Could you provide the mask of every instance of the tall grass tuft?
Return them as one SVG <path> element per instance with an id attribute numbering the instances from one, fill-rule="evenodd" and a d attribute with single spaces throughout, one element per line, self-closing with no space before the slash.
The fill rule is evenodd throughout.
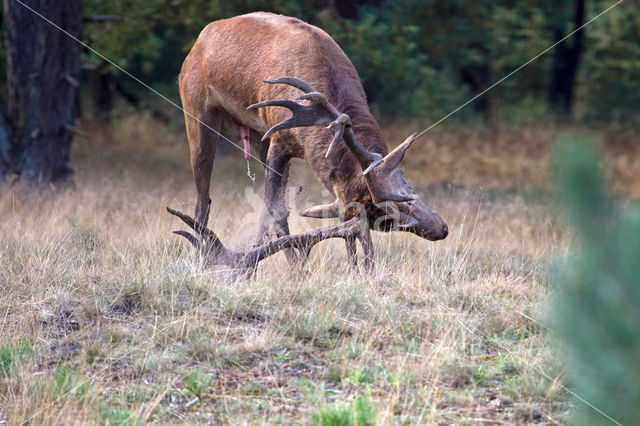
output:
<path id="1" fill-rule="evenodd" d="M 28 340 L 15 345 L 8 345 L 0 346 L 0 377 L 9 375 L 19 362 L 28 356 L 32 354 L 33 350 L 32 344 Z"/>
<path id="2" fill-rule="evenodd" d="M 323 407 L 313 416 L 312 421 L 315 426 L 371 426 L 376 424 L 376 409 L 369 399 L 359 396 L 345 406 L 340 405 Z"/>
<path id="3" fill-rule="evenodd" d="M 640 258 L 640 206 L 630 205 L 618 211 L 611 200 L 606 194 L 598 166 L 598 154 L 592 146 L 574 141 L 564 141 L 559 150 L 560 165 L 558 175 L 560 201 L 575 232 L 577 242 L 574 254 L 565 266 L 556 268 L 552 275 L 557 287 L 551 319 L 555 330 L 561 340 L 574 391 L 579 397 L 576 424 L 606 424 L 612 419 L 622 424 L 636 424 L 640 416 Z"/>

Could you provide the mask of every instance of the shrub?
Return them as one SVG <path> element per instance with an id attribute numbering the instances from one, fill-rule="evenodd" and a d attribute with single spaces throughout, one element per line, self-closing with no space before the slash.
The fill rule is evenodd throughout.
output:
<path id="1" fill-rule="evenodd" d="M 597 153 L 591 146 L 566 140 L 556 157 L 561 159 L 558 175 L 560 201 L 574 230 L 577 242 L 575 252 L 565 266 L 555 268 L 551 278 L 557 285 L 551 317 L 551 322 L 564 350 L 573 389 L 579 397 L 576 424 L 607 424 L 607 416 L 623 424 L 635 424 L 640 417 L 640 365 L 637 358 L 640 353 L 640 208 L 633 204 L 617 212 L 604 190 L 598 168 Z"/>

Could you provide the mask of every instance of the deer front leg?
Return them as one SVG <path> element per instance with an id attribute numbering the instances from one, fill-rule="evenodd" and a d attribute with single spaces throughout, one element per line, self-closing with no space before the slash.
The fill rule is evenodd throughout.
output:
<path id="1" fill-rule="evenodd" d="M 372 272 L 375 268 L 375 261 L 374 259 L 375 251 L 368 222 L 366 215 L 360 218 L 360 232 L 358 238 L 363 248 L 364 254 L 364 264 L 366 272 Z"/>
<path id="2" fill-rule="evenodd" d="M 264 243 L 271 229 L 279 238 L 290 234 L 288 222 L 289 211 L 286 202 L 285 192 L 289 171 L 289 163 L 291 156 L 287 153 L 282 152 L 278 149 L 276 144 L 272 144 L 267 155 L 267 166 L 265 172 L 265 207 L 261 216 L 260 227 L 256 241 L 256 246 L 260 245 Z M 294 264 L 298 262 L 298 257 L 296 251 L 289 248 L 284 251 L 290 264 Z"/>
<path id="3" fill-rule="evenodd" d="M 349 265 L 352 270 L 356 271 L 358 267 L 357 254 L 356 237 L 345 237 L 345 243 L 347 252 L 348 262 Z"/>

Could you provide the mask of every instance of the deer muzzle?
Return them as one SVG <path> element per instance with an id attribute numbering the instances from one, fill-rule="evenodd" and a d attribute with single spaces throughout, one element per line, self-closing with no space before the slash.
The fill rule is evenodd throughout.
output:
<path id="1" fill-rule="evenodd" d="M 433 241 L 441 240 L 447 237 L 449 231 L 448 226 L 444 219 L 437 213 L 430 209 L 419 199 L 415 199 L 411 202 L 401 203 L 385 202 L 376 205 L 369 216 L 369 223 L 372 229 L 383 232 L 400 231 L 411 232 L 423 238 Z"/>
<path id="2" fill-rule="evenodd" d="M 440 215 L 429 208 L 420 200 L 416 200 L 413 204 L 409 206 L 405 214 L 412 219 L 402 230 L 413 233 L 428 240 L 436 241 L 445 239 L 448 235 L 449 231 L 447 223 Z"/>

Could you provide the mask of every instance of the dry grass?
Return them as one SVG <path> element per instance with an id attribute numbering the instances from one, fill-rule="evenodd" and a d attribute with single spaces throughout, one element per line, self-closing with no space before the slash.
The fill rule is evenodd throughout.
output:
<path id="1" fill-rule="evenodd" d="M 325 242 L 315 250 L 307 271 L 291 272 L 281 254 L 263 263 L 255 280 L 231 284 L 216 273 L 199 271 L 187 244 L 168 232 L 179 224 L 163 210 L 166 204 L 189 210 L 194 199 L 185 145 L 174 140 L 183 138 L 143 116 L 123 119 L 115 129 L 94 129 L 94 141 L 76 143 L 77 189 L 55 195 L 27 196 L 3 192 L 0 208 L 0 421 L 39 424 L 236 423 L 309 423 L 315 414 L 342 406 L 359 396 L 376 408 L 374 416 L 380 424 L 499 423 L 566 422 L 570 396 L 561 387 L 565 379 L 541 319 L 549 288 L 545 270 L 549 258 L 564 258 L 569 242 L 550 207 L 549 197 L 528 190 L 547 186 L 548 132 L 537 145 L 488 144 L 483 148 L 463 138 L 451 140 L 437 133 L 408 158 L 408 174 L 431 206 L 447 217 L 453 234 L 444 242 L 428 243 L 410 235 L 377 235 L 378 272 L 370 278 L 350 273 L 343 267 L 345 255 L 341 242 Z M 245 166 L 236 156 L 218 159 L 214 179 L 214 211 L 210 223 L 226 241 L 247 244 L 257 222 L 258 209 L 250 204 L 261 191 L 244 176 Z M 299 167 L 292 181 L 307 188 L 295 201 L 300 209 L 308 199 L 322 199 L 318 185 Z M 485 191 L 462 185 L 432 183 L 443 179 L 486 186 L 519 187 L 524 191 L 497 189 Z M 316 223 L 292 216 L 293 231 L 301 231 Z M 625 173 L 640 166 L 624 164 Z M 401 133 L 391 127 L 389 136 Z"/>
<path id="2" fill-rule="evenodd" d="M 501 187 L 538 191 L 552 189 L 553 144 L 560 134 L 577 134 L 598 144 L 603 154 L 602 160 L 608 172 L 611 189 L 626 196 L 640 198 L 640 147 L 638 143 L 637 132 L 629 129 L 622 130 L 613 125 L 600 127 L 599 130 L 562 126 L 550 122 L 532 124 L 518 128 L 492 131 L 470 127 L 435 128 L 416 142 L 419 152 L 405 161 L 409 170 L 428 170 L 428 173 L 410 176 L 415 183 L 426 184 L 443 180 L 486 188 Z M 398 143 L 412 130 L 420 131 L 420 124 L 405 126 L 391 126 L 385 129 L 386 140 Z"/>

